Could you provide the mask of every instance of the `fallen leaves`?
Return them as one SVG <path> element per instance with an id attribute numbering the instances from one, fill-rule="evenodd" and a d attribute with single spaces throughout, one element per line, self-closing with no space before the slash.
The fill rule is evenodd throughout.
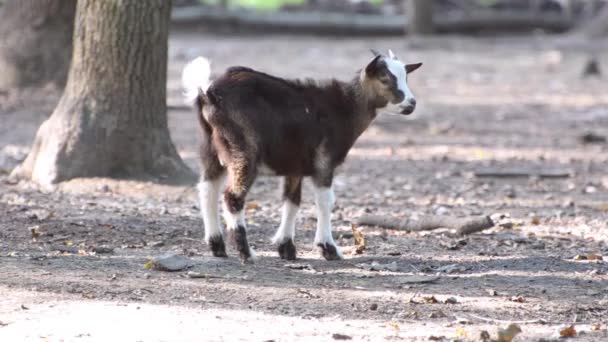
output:
<path id="1" fill-rule="evenodd" d="M 510 342 L 514 339 L 516 335 L 522 332 L 521 327 L 517 324 L 513 323 L 509 325 L 508 324 L 507 328 L 498 330 L 498 338 L 495 342 Z"/>
<path id="2" fill-rule="evenodd" d="M 574 258 L 575 261 L 583 261 L 587 260 L 588 261 L 599 261 L 603 260 L 603 256 L 598 254 L 590 253 L 592 254 L 582 255 L 576 255 Z"/>
<path id="3" fill-rule="evenodd" d="M 454 297 L 449 297 L 444 300 L 439 300 L 434 296 L 429 296 L 425 297 L 422 297 L 423 300 L 425 304 L 457 304 L 458 302 L 456 298 Z"/>
<path id="4" fill-rule="evenodd" d="M 362 254 L 366 248 L 366 244 L 365 239 L 361 230 L 357 229 L 354 224 L 351 227 L 353 234 L 355 247 L 354 252 L 354 254 Z"/>
<path id="5" fill-rule="evenodd" d="M 401 330 L 400 326 L 396 320 L 392 320 L 388 322 L 387 321 L 387 326 L 391 327 L 391 328 L 397 332 L 399 332 Z"/>
<path id="6" fill-rule="evenodd" d="M 502 329 L 503 328 L 498 328 L 497 339 L 492 339 L 490 335 L 487 331 L 483 330 L 480 334 L 480 340 L 484 342 L 512 342 L 515 337 L 522 331 L 519 325 L 515 323 L 510 323 L 506 328 Z"/>
<path id="7" fill-rule="evenodd" d="M 513 296 L 509 298 L 509 301 L 520 303 L 525 303 L 526 301 L 524 297 L 522 296 Z"/>
<path id="8" fill-rule="evenodd" d="M 568 326 L 560 328 L 559 333 L 560 337 L 575 337 L 577 334 L 577 332 L 573 324 Z"/>

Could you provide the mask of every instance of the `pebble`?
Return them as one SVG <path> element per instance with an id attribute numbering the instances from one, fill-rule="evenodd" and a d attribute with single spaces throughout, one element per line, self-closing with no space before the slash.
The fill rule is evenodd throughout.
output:
<path id="1" fill-rule="evenodd" d="M 192 266 L 192 262 L 187 258 L 183 256 L 175 255 L 169 255 L 163 256 L 158 258 L 153 261 L 153 268 L 160 271 L 170 271 L 168 272 L 180 271 L 184 269 Z"/>

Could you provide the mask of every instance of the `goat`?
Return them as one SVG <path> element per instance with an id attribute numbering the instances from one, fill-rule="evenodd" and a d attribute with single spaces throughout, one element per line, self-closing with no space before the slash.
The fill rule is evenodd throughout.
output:
<path id="1" fill-rule="evenodd" d="M 407 76 L 423 64 L 404 64 L 389 50 L 388 57 L 372 50 L 374 57 L 349 83 L 333 80 L 322 82 L 310 80 L 287 80 L 241 66 L 231 67 L 210 84 L 210 64 L 203 56 L 193 60 L 184 68 L 182 78 L 187 98 L 196 105 L 203 136 L 200 152 L 202 164 L 202 173 L 198 189 L 206 241 L 215 257 L 227 257 L 223 235 L 220 227 L 218 202 L 227 175 L 228 182 L 223 194 L 224 217 L 230 241 L 236 248 L 243 263 L 255 259 L 254 252 L 248 244 L 243 210 L 246 196 L 260 170 L 269 169 L 275 174 L 283 177 L 283 202 L 281 223 L 272 240 L 278 247 L 279 257 L 293 261 L 297 256 L 294 242 L 296 214 L 300 204 L 303 177 L 312 177 L 317 214 L 317 226 L 314 242 L 326 260 L 336 260 L 344 258 L 331 235 L 331 212 L 335 199 L 331 185 L 336 167 L 343 163 L 351 147 L 376 116 L 378 111 L 387 110 L 407 115 L 415 111 L 416 101 L 407 84 Z"/>

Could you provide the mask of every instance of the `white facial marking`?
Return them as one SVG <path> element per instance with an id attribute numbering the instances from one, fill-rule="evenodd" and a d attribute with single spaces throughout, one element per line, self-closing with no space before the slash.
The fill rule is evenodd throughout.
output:
<path id="1" fill-rule="evenodd" d="M 314 188 L 317 211 L 317 228 L 314 241 L 314 245 L 323 244 L 329 244 L 335 246 L 337 252 L 340 259 L 344 259 L 342 253 L 334 241 L 331 231 L 331 213 L 335 200 L 335 196 L 331 187 L 315 187 Z"/>
<path id="2" fill-rule="evenodd" d="M 278 244 L 290 239 L 294 240 L 293 239 L 295 235 L 295 227 L 296 217 L 299 207 L 290 201 L 289 200 L 285 200 L 282 207 L 282 214 L 281 223 L 276 233 L 272 239 L 272 244 Z"/>
<path id="3" fill-rule="evenodd" d="M 218 204 L 222 186 L 224 185 L 225 176 L 214 180 L 201 180 L 198 185 L 199 201 L 200 209 L 204 224 L 205 236 L 205 240 L 209 243 L 210 238 L 222 234 L 219 222 L 219 206 Z"/>
<path id="4" fill-rule="evenodd" d="M 407 75 L 405 67 L 405 64 L 398 60 L 385 58 L 384 60 L 390 73 L 394 75 L 397 80 L 397 84 L 398 88 L 404 95 L 404 100 L 398 104 L 393 104 L 400 107 L 409 106 L 411 101 L 415 101 L 415 97 L 409 88 L 407 82 Z"/>

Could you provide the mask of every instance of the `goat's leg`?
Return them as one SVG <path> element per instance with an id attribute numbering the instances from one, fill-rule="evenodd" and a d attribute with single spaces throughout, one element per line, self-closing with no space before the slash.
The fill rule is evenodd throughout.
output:
<path id="1" fill-rule="evenodd" d="M 240 258 L 243 263 L 251 261 L 255 258 L 255 253 L 250 247 L 247 239 L 246 226 L 244 214 L 244 205 L 246 196 L 255 179 L 256 173 L 256 166 L 253 161 L 243 158 L 233 158 L 233 164 L 228 166 L 228 172 L 229 176 L 228 185 L 224 193 L 224 219 L 225 219 L 230 241 L 239 253 Z"/>
<path id="2" fill-rule="evenodd" d="M 321 253 L 326 260 L 339 260 L 343 259 L 343 255 L 333 239 L 331 225 L 331 214 L 335 201 L 335 196 L 331 184 L 331 180 L 318 181 L 313 178 L 315 197 L 317 212 L 317 228 L 314 241 L 314 244 L 321 249 Z"/>
<path id="3" fill-rule="evenodd" d="M 213 256 L 218 257 L 227 257 L 225 245 L 222 234 L 219 218 L 219 207 L 218 205 L 221 193 L 221 189 L 224 184 L 226 176 L 226 170 L 220 163 L 214 148 L 210 143 L 210 139 L 206 138 L 201 147 L 202 168 L 203 170 L 198 186 L 200 209 L 204 224 L 205 234 L 205 241 L 210 246 Z"/>
<path id="4" fill-rule="evenodd" d="M 295 176 L 293 177 L 288 176 L 284 177 L 283 188 L 283 202 L 281 223 L 277 231 L 272 240 L 273 244 L 278 244 L 278 252 L 281 259 L 294 260 L 296 259 L 296 247 L 294 242 L 295 230 L 295 223 L 296 215 L 300 205 L 301 197 L 302 177 Z"/>

